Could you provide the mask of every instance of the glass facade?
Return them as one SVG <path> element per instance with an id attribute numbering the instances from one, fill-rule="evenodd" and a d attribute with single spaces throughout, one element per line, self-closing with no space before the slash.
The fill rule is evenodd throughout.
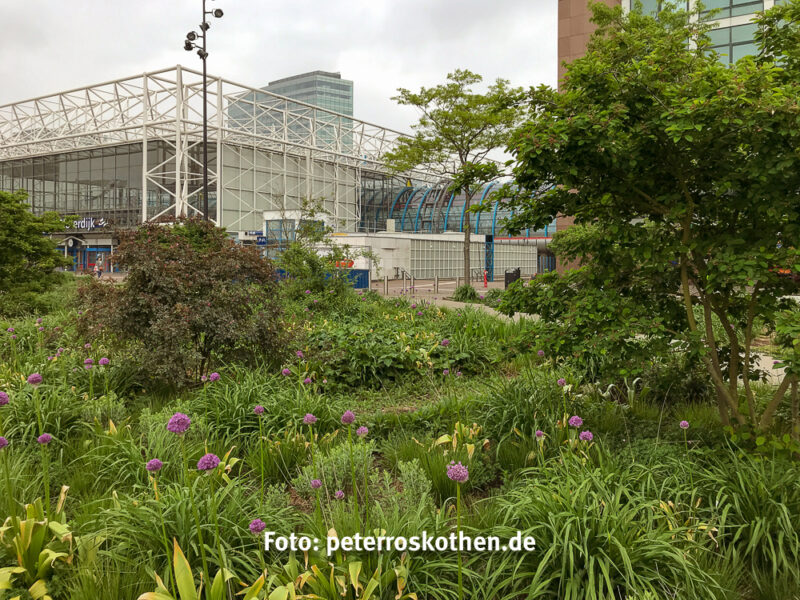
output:
<path id="1" fill-rule="evenodd" d="M 316 71 L 271 82 L 264 89 L 273 93 L 291 98 L 348 116 L 353 116 L 353 82 L 349 80 L 342 80 L 340 73 L 331 73 L 320 71 Z"/>
<path id="2" fill-rule="evenodd" d="M 455 195 L 447 191 L 447 186 L 423 186 L 403 185 L 399 187 L 387 178 L 381 186 L 375 182 L 362 181 L 360 232 L 386 231 L 386 219 L 395 219 L 395 232 L 424 233 L 463 232 L 466 225 L 466 198 L 464 194 Z M 472 198 L 472 205 L 478 205 L 488 200 L 492 208 L 488 211 L 469 215 L 470 227 L 474 233 L 498 236 L 507 235 L 503 227 L 503 220 L 513 215 L 512 210 L 504 208 L 502 200 L 491 201 L 491 192 L 499 184 L 491 182 Z M 524 230 L 519 237 L 532 238 L 553 236 L 556 220 L 541 230 Z"/>
<path id="3" fill-rule="evenodd" d="M 642 5 L 642 10 L 643 14 L 656 14 L 662 10 L 668 4 L 688 11 L 688 1 L 684 2 L 675 0 L 671 1 L 657 0 L 640 0 Z"/>
<path id="4" fill-rule="evenodd" d="M 716 20 L 752 14 L 756 12 L 764 10 L 764 0 L 755 1 L 751 0 L 704 0 L 703 2 L 706 12 L 714 10 L 718 10 L 711 18 Z"/>
<path id="5" fill-rule="evenodd" d="M 143 168 L 142 144 L 122 145 L 35 157 L 17 159 L 0 162 L 0 190 L 8 191 L 25 190 L 33 212 L 39 214 L 48 211 L 77 216 L 76 221 L 86 220 L 76 230 L 85 229 L 89 221 L 115 227 L 132 227 L 142 221 L 142 190 Z M 148 168 L 151 180 L 147 187 L 147 211 L 150 218 L 165 210 L 174 203 L 175 181 L 175 157 L 171 147 L 163 142 L 150 142 L 148 146 Z M 186 183 L 189 194 L 202 188 L 202 149 L 197 145 L 190 151 L 192 157 L 190 173 Z M 209 196 L 210 212 L 215 213 L 216 194 L 212 187 Z M 191 198 L 190 204 L 198 208 L 203 203 L 199 192 Z M 209 168 L 213 168 L 215 147 L 209 147 Z"/>
<path id="6" fill-rule="evenodd" d="M 730 27 L 723 27 L 712 30 L 708 34 L 712 44 L 712 49 L 716 52 L 720 54 L 720 60 L 727 63 L 735 62 L 745 56 L 757 54 L 757 47 L 754 41 L 754 37 L 758 27 L 753 23 L 747 24 Z"/>

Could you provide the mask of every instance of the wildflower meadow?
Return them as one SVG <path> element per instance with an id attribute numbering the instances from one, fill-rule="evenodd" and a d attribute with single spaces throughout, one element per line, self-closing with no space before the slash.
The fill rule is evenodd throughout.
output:
<path id="1" fill-rule="evenodd" d="M 710 383 L 695 371 L 684 351 L 640 355 L 637 377 L 602 376 L 585 354 L 577 358 L 555 352 L 546 322 L 524 317 L 514 321 L 470 305 L 442 308 L 421 297 L 381 297 L 372 291 L 356 291 L 336 280 L 242 281 L 236 293 L 192 275 L 209 305 L 198 309 L 242 322 L 222 334 L 224 323 L 199 324 L 171 294 L 195 292 L 157 285 L 171 268 L 140 270 L 132 263 L 128 282 L 70 281 L 60 288 L 58 305 L 0 321 L 0 477 L 0 598 L 69 600 L 402 599 L 779 599 L 796 598 L 800 583 L 800 474 L 792 431 L 758 435 L 722 427 Z M 338 550 L 328 554 L 323 540 L 373 536 L 409 539 L 424 535 L 535 539 L 533 550 Z M 293 551 L 265 545 L 265 536 L 322 540 L 320 546 Z M 125 310 L 154 312 L 137 327 L 163 326 L 163 335 L 128 328 Z M 250 299 L 255 309 L 224 313 L 230 298 Z M 263 326 L 271 341 L 264 349 L 248 340 Z M 767 398 L 771 384 L 755 382 L 754 393 Z M 168 364 L 171 346 L 179 346 L 180 364 Z M 250 294 L 246 287 L 266 285 L 269 291 Z M 792 416 L 778 412 L 778 423 L 788 423 Z"/>

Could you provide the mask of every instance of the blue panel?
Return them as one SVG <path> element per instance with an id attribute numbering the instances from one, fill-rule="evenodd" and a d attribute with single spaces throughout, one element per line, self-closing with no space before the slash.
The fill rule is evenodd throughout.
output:
<path id="1" fill-rule="evenodd" d="M 495 203 L 494 212 L 493 210 L 492 226 L 491 235 L 494 237 L 496 233 L 496 227 L 497 217 L 498 207 L 500 203 L 499 199 Z"/>
<path id="2" fill-rule="evenodd" d="M 415 219 L 414 226 L 414 230 L 415 234 L 418 230 L 418 227 L 420 214 L 426 198 L 434 189 L 433 187 L 430 187 L 425 193 L 420 201 Z"/>
<path id="3" fill-rule="evenodd" d="M 411 188 L 406 187 L 401 189 L 399 193 L 397 195 L 391 207 L 387 218 L 392 218 L 395 207 L 398 201 L 403 194 L 412 189 L 413 188 Z"/>
<path id="4" fill-rule="evenodd" d="M 485 188 L 481 197 L 480 203 L 482 204 L 485 199 L 487 194 L 491 188 L 495 185 L 495 182 L 490 182 Z M 478 212 L 475 225 L 475 234 L 479 234 L 479 228 L 480 218 L 482 213 Z M 462 231 L 463 229 L 463 222 L 462 224 Z"/>
<path id="5" fill-rule="evenodd" d="M 408 207 L 411 201 L 416 194 L 419 190 L 415 188 L 409 194 L 405 204 L 403 214 L 401 220 L 400 232 L 404 231 L 404 224 Z"/>
<path id="6" fill-rule="evenodd" d="M 450 211 L 455 194 L 451 193 L 447 208 L 446 209 L 444 222 L 443 231 L 446 232 L 447 230 L 447 225 L 450 212 Z"/>

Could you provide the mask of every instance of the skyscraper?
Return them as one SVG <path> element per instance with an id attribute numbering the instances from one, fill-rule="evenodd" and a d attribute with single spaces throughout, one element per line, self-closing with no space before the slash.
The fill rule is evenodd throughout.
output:
<path id="1" fill-rule="evenodd" d="M 314 71 L 309 73 L 299 74 L 270 82 L 264 89 L 270 92 L 294 99 L 349 116 L 353 116 L 353 81 L 341 79 L 342 74 L 322 71 Z"/>

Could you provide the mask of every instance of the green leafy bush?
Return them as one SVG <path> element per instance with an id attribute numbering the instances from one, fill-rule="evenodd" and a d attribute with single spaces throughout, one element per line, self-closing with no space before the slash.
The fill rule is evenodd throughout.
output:
<path id="1" fill-rule="evenodd" d="M 453 300 L 460 302 L 475 302 L 479 299 L 477 291 L 469 284 L 465 284 L 458 287 L 455 291 L 453 295 Z"/>

